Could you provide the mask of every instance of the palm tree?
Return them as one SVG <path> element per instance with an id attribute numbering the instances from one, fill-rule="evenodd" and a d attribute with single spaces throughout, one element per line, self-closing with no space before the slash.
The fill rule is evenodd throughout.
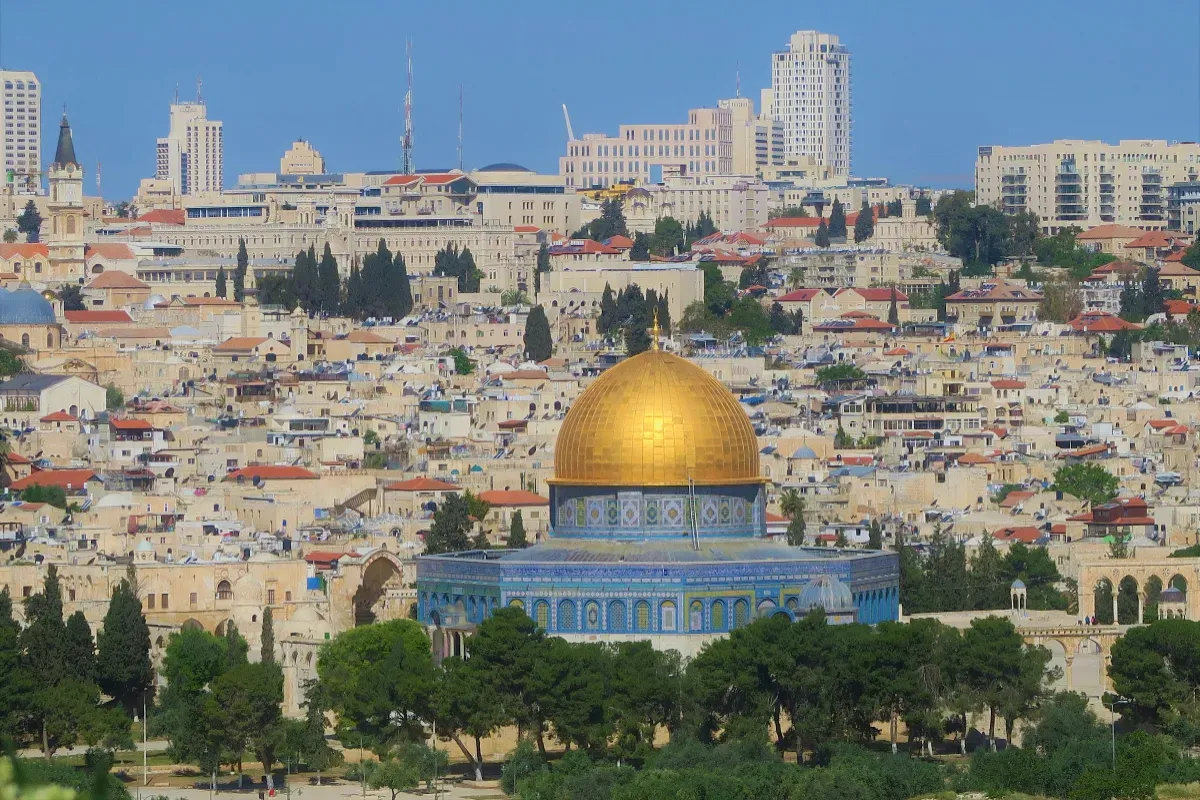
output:
<path id="1" fill-rule="evenodd" d="M 790 520 L 795 518 L 796 514 L 802 514 L 805 507 L 805 501 L 796 488 L 790 488 L 784 491 L 780 499 L 780 505 L 783 515 Z"/>
<path id="2" fill-rule="evenodd" d="M 804 270 L 800 267 L 797 266 L 792 268 L 789 274 L 789 282 L 792 288 L 798 288 L 803 281 L 804 275 Z"/>

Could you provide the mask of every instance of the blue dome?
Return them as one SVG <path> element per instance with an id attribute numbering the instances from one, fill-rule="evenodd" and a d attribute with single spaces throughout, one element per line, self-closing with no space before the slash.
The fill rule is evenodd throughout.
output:
<path id="1" fill-rule="evenodd" d="M 1019 579 L 1015 579 L 1012 584 L 1011 587 L 1013 590 L 1026 589 L 1026 585 Z"/>
<path id="2" fill-rule="evenodd" d="M 809 582 L 802 591 L 798 599 L 798 605 L 801 613 L 805 613 L 820 606 L 826 613 L 835 613 L 851 611 L 855 608 L 853 597 L 849 588 L 837 578 L 832 576 L 822 575 Z"/>
<path id="3" fill-rule="evenodd" d="M 55 324 L 57 320 L 51 303 L 35 290 L 28 287 L 23 287 L 14 292 L 3 291 L 0 295 L 0 325 L 35 324 Z"/>

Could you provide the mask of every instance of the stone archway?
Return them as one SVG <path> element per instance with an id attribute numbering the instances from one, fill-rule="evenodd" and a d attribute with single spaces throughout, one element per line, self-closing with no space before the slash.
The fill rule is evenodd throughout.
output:
<path id="1" fill-rule="evenodd" d="M 1147 600 L 1153 599 L 1150 591 L 1151 579 L 1156 578 L 1166 587 L 1180 588 L 1197 584 L 1200 580 L 1200 558 L 1171 558 L 1167 556 L 1145 557 L 1139 551 L 1138 558 L 1122 559 L 1102 559 L 1082 561 L 1079 566 L 1080 612 L 1085 617 L 1095 615 L 1105 622 L 1119 603 L 1121 585 L 1128 578 L 1124 617 L 1132 619 L 1138 616 L 1137 605 L 1142 606 L 1140 618 L 1145 619 Z M 1200 594 L 1185 591 L 1184 617 L 1191 620 L 1200 620 Z M 1081 591 L 1083 587 L 1103 586 L 1107 583 L 1112 589 L 1111 599 L 1102 593 Z"/>
<path id="2" fill-rule="evenodd" d="M 362 579 L 353 596 L 354 623 L 356 626 L 389 619 L 406 617 L 408 612 L 407 604 L 389 602 L 389 589 L 400 590 L 403 584 L 401 562 L 384 550 L 367 558 L 362 567 Z"/>

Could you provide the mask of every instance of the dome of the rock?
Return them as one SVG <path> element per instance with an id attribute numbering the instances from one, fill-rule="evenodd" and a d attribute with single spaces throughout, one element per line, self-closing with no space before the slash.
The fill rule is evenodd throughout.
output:
<path id="1" fill-rule="evenodd" d="M 653 349 L 629 359 L 605 372 L 575 401 L 563 422 L 556 445 L 554 483 L 560 485 L 591 485 L 645 487 L 760 483 L 757 439 L 747 416 L 728 389 L 703 369 L 673 354 Z"/>

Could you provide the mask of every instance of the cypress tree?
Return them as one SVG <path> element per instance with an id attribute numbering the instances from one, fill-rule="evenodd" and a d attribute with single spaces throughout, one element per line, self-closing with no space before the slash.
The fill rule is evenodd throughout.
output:
<path id="1" fill-rule="evenodd" d="M 11 599 L 8 588 L 4 587 L 0 592 L 0 738 L 11 740 L 15 738 L 22 716 L 29 703 L 34 686 L 34 679 L 21 662 L 20 627 L 13 616 Z"/>
<path id="2" fill-rule="evenodd" d="M 657 305 L 658 321 L 660 329 L 664 335 L 670 335 L 672 327 L 672 323 L 668 298 L 669 296 L 669 290 L 667 290 L 658 298 Z"/>
<path id="3" fill-rule="evenodd" d="M 835 199 L 828 222 L 828 233 L 831 238 L 845 238 L 847 235 L 847 229 L 844 209 L 839 199 Z"/>
<path id="4" fill-rule="evenodd" d="M 854 239 L 856 243 L 860 243 L 869 239 L 873 236 L 874 230 L 874 225 L 873 212 L 870 206 L 864 201 L 856 219 L 854 230 Z"/>
<path id="5" fill-rule="evenodd" d="M 67 676 L 88 683 L 94 682 L 97 675 L 97 663 L 94 643 L 90 627 L 82 611 L 77 611 L 68 618 L 65 627 L 63 650 Z"/>
<path id="6" fill-rule="evenodd" d="M 388 286 L 390 316 L 397 321 L 406 316 L 412 311 L 413 303 L 410 281 L 407 271 L 404 257 L 400 254 L 396 254 L 392 261 Z"/>
<path id="7" fill-rule="evenodd" d="M 226 659 L 226 671 L 247 663 L 248 642 L 242 637 L 233 619 L 226 622 L 224 641 L 226 645 L 225 651 Z"/>
<path id="8" fill-rule="evenodd" d="M 894 285 L 891 290 L 891 294 L 888 315 L 888 320 L 889 324 L 896 325 L 900 324 L 899 323 L 897 297 L 897 293 Z"/>
<path id="9" fill-rule="evenodd" d="M 513 549 L 524 548 L 528 546 L 527 538 L 523 523 L 522 512 L 518 510 L 513 515 L 510 522 L 508 539 L 507 543 L 508 547 Z"/>
<path id="10" fill-rule="evenodd" d="M 332 314 L 336 313 L 341 304 L 340 291 L 341 286 L 337 262 L 332 254 L 330 245 L 326 242 L 318 270 L 317 281 L 319 302 L 318 304 L 321 311 Z"/>
<path id="11" fill-rule="evenodd" d="M 223 266 L 219 269 L 216 280 L 215 289 L 216 296 L 220 298 L 227 298 L 227 280 L 226 273 Z"/>
<path id="12" fill-rule="evenodd" d="M 464 247 L 458 257 L 459 284 L 461 292 L 480 292 L 480 280 L 482 273 L 478 270 L 472 254 L 468 247 Z"/>
<path id="13" fill-rule="evenodd" d="M 27 626 L 22 632 L 21 639 L 28 667 L 42 688 L 56 686 L 65 676 L 65 663 L 63 649 L 65 633 L 61 587 L 56 566 L 51 565 L 44 580 L 42 591 L 25 599 L 25 607 Z"/>
<path id="14" fill-rule="evenodd" d="M 361 274 L 356 260 L 352 265 L 346 283 L 345 297 L 342 312 L 347 316 L 357 319 L 363 318 L 363 286 Z"/>
<path id="15" fill-rule="evenodd" d="M 828 248 L 830 244 L 830 232 L 823 218 L 819 223 L 814 239 L 816 246 L 822 248 Z"/>
<path id="16" fill-rule="evenodd" d="M 245 293 L 245 282 L 248 270 L 248 255 L 244 238 L 239 238 L 239 247 L 237 257 L 237 266 L 234 275 L 234 299 L 239 303 L 244 301 Z"/>
<path id="17" fill-rule="evenodd" d="M 260 649 L 260 661 L 265 664 L 271 664 L 275 663 L 275 639 L 273 629 L 273 614 L 271 606 L 267 606 L 263 612 Z"/>
<path id="18" fill-rule="evenodd" d="M 601 300 L 599 317 L 597 323 L 597 332 L 601 334 L 608 334 L 612 329 L 616 320 L 617 306 L 612 289 L 610 284 L 606 283 Z"/>
<path id="19" fill-rule="evenodd" d="M 544 361 L 552 356 L 553 344 L 550 326 L 544 308 L 540 305 L 536 305 L 530 312 L 527 318 L 523 340 L 526 357 L 537 362 Z"/>
<path id="20" fill-rule="evenodd" d="M 547 245 L 544 241 L 540 246 L 537 257 L 536 266 L 534 276 L 534 287 L 535 295 L 541 291 L 541 275 L 546 272 L 550 271 L 551 264 Z"/>
<path id="21" fill-rule="evenodd" d="M 143 615 L 142 604 L 129 581 L 122 581 L 114 590 L 102 627 L 97 637 L 97 669 L 99 685 L 104 692 L 113 697 L 130 712 L 136 709 L 154 679 L 150 656 L 151 644 L 149 630 Z"/>

